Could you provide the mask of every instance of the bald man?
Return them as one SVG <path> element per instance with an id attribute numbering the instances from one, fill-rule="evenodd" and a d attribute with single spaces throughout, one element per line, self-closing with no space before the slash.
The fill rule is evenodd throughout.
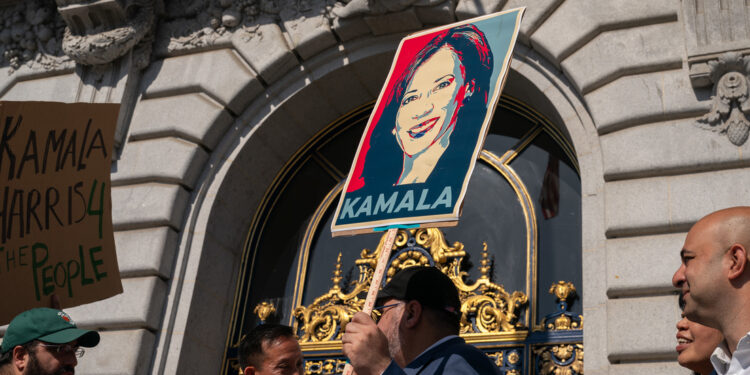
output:
<path id="1" fill-rule="evenodd" d="M 712 213 L 699 220 L 690 230 L 681 251 L 681 265 L 674 275 L 672 281 L 673 285 L 681 289 L 685 302 L 684 314 L 690 320 L 719 330 L 726 339 L 714 352 L 711 357 L 711 362 L 719 375 L 750 374 L 750 281 L 750 207 L 734 207 Z"/>

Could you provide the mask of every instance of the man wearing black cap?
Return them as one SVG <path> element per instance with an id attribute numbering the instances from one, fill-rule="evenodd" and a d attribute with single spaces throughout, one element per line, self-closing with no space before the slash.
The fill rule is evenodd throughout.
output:
<path id="1" fill-rule="evenodd" d="M 35 308 L 21 313 L 11 321 L 4 336 L 0 350 L 0 374 L 47 375 L 74 374 L 74 368 L 77 364 L 77 358 L 81 358 L 85 350 L 81 347 L 94 347 L 99 343 L 100 337 L 96 331 L 78 329 L 71 317 L 61 310 L 46 308 Z"/>
<path id="2" fill-rule="evenodd" d="M 377 301 L 381 314 L 377 324 L 366 313 L 357 313 L 346 327 L 342 341 L 344 353 L 349 359 L 357 375 L 427 374 L 500 374 L 499 370 L 485 354 L 458 337 L 460 322 L 460 301 L 457 290 L 450 278 L 434 267 L 411 267 L 398 272 L 380 292 Z"/>

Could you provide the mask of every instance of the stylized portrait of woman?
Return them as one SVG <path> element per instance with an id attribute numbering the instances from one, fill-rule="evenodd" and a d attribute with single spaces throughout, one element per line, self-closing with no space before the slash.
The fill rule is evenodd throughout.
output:
<path id="1" fill-rule="evenodd" d="M 381 116 L 370 137 L 370 148 L 366 156 L 363 174 L 365 185 L 400 185 L 438 181 L 448 177 L 440 173 L 450 170 L 465 170 L 470 162 L 478 134 L 481 129 L 486 114 L 493 63 L 493 56 L 483 33 L 471 23 L 440 32 L 417 53 L 403 74 L 396 80 Z"/>
<path id="2" fill-rule="evenodd" d="M 518 8 L 413 34 L 402 40 L 387 79 L 366 127 L 336 210 L 330 231 L 335 235 L 359 233 L 400 225 L 451 225 L 457 222 L 475 162 L 489 127 L 489 121 L 507 74 L 524 8 Z"/>

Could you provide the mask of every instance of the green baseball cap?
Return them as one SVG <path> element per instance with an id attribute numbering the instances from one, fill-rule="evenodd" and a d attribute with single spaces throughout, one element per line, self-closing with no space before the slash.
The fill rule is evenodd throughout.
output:
<path id="1" fill-rule="evenodd" d="M 85 347 L 95 347 L 101 339 L 97 331 L 78 329 L 75 323 L 68 314 L 60 310 L 49 308 L 35 308 L 23 312 L 18 315 L 10 322 L 2 342 L 1 352 L 6 353 L 18 345 L 22 345 L 34 340 L 38 340 L 54 344 L 63 344 L 78 340 L 78 345 Z"/>

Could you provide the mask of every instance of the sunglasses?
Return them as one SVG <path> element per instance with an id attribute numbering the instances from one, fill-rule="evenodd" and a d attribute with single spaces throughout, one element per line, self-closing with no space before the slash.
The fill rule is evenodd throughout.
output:
<path id="1" fill-rule="evenodd" d="M 386 305 L 379 306 L 373 307 L 372 312 L 373 321 L 378 322 L 380 319 L 388 310 L 385 310 L 385 309 L 394 307 L 406 303 L 402 301 L 403 302 L 398 302 Z"/>

